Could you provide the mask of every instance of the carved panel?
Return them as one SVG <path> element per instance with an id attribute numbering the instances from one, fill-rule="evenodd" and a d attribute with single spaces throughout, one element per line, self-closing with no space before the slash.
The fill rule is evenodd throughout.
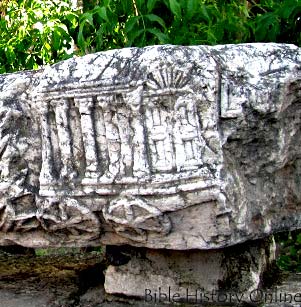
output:
<path id="1" fill-rule="evenodd" d="M 132 197 L 121 197 L 110 202 L 109 206 L 103 208 L 103 216 L 108 223 L 112 224 L 115 231 L 122 236 L 132 240 L 141 242 L 146 241 L 148 233 L 155 233 L 163 236 L 168 234 L 171 229 L 171 223 L 167 215 L 163 214 L 159 209 L 148 204 L 141 199 Z"/>
<path id="2" fill-rule="evenodd" d="M 49 199 L 40 199 L 37 205 L 38 209 L 36 214 L 41 226 L 45 231 L 57 233 L 60 235 L 60 231 L 67 236 L 67 240 L 71 241 L 78 237 L 82 237 L 85 240 L 91 240 L 98 237 L 100 229 L 99 219 L 86 207 L 80 204 L 78 200 L 70 198 L 62 199 L 64 200 L 47 198 Z"/>
<path id="3" fill-rule="evenodd" d="M 150 72 L 143 84 L 134 81 L 130 88 L 126 85 L 115 87 L 93 85 L 83 89 L 86 91 L 74 90 L 55 91 L 44 101 L 41 118 L 42 136 L 45 151 L 43 155 L 43 164 L 41 174 L 41 195 L 49 195 L 48 186 L 59 187 L 67 183 L 73 185 L 80 195 L 81 186 L 88 186 L 92 189 L 102 189 L 104 185 L 119 184 L 135 184 L 138 180 L 149 181 L 153 178 L 164 183 L 166 174 L 176 182 L 181 178 L 189 179 L 190 173 L 184 173 L 203 171 L 202 153 L 206 145 L 201 136 L 200 119 L 198 113 L 198 105 L 203 103 L 189 88 L 188 84 L 191 80 L 187 73 L 170 67 L 164 67 L 158 70 Z"/>
<path id="4" fill-rule="evenodd" d="M 151 102 L 155 105 L 152 107 L 146 107 L 145 118 L 146 116 L 146 125 L 147 129 L 148 137 L 147 141 L 149 146 L 151 159 L 150 163 L 152 172 L 161 172 L 172 171 L 175 167 L 175 155 L 172 146 L 172 120 L 171 116 L 172 110 L 170 106 L 172 101 L 165 101 L 159 98 L 157 102 Z M 171 98 L 167 96 L 166 100 L 171 100 Z"/>

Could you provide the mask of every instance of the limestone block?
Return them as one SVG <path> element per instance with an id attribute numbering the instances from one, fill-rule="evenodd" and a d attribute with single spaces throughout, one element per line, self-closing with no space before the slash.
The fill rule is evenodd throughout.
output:
<path id="1" fill-rule="evenodd" d="M 79 246 L 107 244 L 180 250 L 220 248 L 253 239 L 265 237 L 272 233 L 301 227 L 300 149 L 301 145 L 300 128 L 301 108 L 300 73 L 301 51 L 294 45 L 260 44 L 213 46 L 156 46 L 115 50 L 73 58 L 37 71 L 0 75 L 0 245 L 19 244 L 32 247 L 47 246 Z"/>

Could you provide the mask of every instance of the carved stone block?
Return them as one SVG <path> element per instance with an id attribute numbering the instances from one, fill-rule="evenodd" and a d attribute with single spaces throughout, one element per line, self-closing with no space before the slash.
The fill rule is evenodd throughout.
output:
<path id="1" fill-rule="evenodd" d="M 301 227 L 300 151 L 301 145 L 300 119 L 301 115 L 300 74 L 301 53 L 299 48 L 291 45 L 263 44 L 182 47 L 178 46 L 159 46 L 108 51 L 74 58 L 40 70 L 0 75 L 0 245 L 16 243 L 26 246 L 80 246 L 105 244 L 137 246 L 183 250 L 220 248 L 253 239 L 264 237 L 275 232 Z"/>

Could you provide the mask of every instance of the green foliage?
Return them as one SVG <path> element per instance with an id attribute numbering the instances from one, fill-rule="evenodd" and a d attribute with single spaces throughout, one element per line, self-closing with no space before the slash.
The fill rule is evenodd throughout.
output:
<path id="1" fill-rule="evenodd" d="M 279 234 L 276 238 L 280 245 L 280 254 L 277 263 L 280 268 L 286 271 L 293 272 L 301 272 L 301 230 L 292 232 Z"/>
<path id="2" fill-rule="evenodd" d="M 70 9 L 69 1 L 65 0 L 33 0 L 29 1 L 25 0 L 10 0 L 2 6 L 0 24 L 0 73 L 26 69 L 38 68 L 38 66 L 64 59 L 70 56 L 73 52 L 73 42 L 72 33 L 74 36 L 78 23 L 78 15 Z"/>
<path id="3" fill-rule="evenodd" d="M 241 1 L 196 0 L 108 0 L 104 1 L 94 1 L 95 7 L 87 10 L 80 18 L 80 27 L 78 37 L 78 45 L 82 53 L 132 46 L 141 46 L 157 44 L 177 44 L 184 45 L 237 43 L 250 42 L 279 42 L 301 44 L 301 36 L 300 32 L 301 24 L 301 0 L 291 0 L 275 1 L 271 0 L 253 1 L 239 0 Z"/>
<path id="4" fill-rule="evenodd" d="M 61 255 L 80 254 L 85 254 L 89 253 L 98 254 L 100 255 L 104 253 L 104 249 L 100 246 L 98 247 L 88 247 L 84 248 L 74 247 L 67 247 L 47 248 L 39 248 L 35 249 L 35 255 L 38 256 L 42 256 Z"/>
<path id="5" fill-rule="evenodd" d="M 251 42 L 280 42 L 301 45 L 301 0 L 241 0 L 235 1 L 211 0 L 83 0 L 83 10 L 71 10 L 70 0 L 4 0 L 0 6 L 1 15 L 0 20 L 0 72 L 7 72 L 25 69 L 37 68 L 41 65 L 52 63 L 65 59 L 73 55 L 80 55 L 104 50 L 134 46 L 142 47 L 147 45 L 162 44 L 173 44 L 186 45 L 238 43 Z"/>
<path id="6" fill-rule="evenodd" d="M 152 12 L 157 1 L 120 0 L 118 1 L 109 0 L 101 1 L 92 9 L 85 12 L 80 16 L 79 23 L 79 30 L 77 40 L 78 45 L 82 53 L 132 46 L 144 46 L 159 43 L 163 44 L 168 42 L 167 30 L 163 18 L 157 15 Z"/>
<path id="7" fill-rule="evenodd" d="M 282 1 L 266 0 L 260 2 L 261 4 L 254 7 L 259 11 L 254 17 L 254 24 L 255 26 L 254 31 L 255 37 L 255 41 L 273 41 L 283 43 L 292 43 L 301 46 L 301 0 L 284 0 Z"/>
<path id="8" fill-rule="evenodd" d="M 35 249 L 35 255 L 38 256 L 44 256 L 59 255 L 63 255 L 81 253 L 80 248 L 73 248 L 68 247 L 68 248 L 61 247 L 59 248 L 39 248 Z"/>

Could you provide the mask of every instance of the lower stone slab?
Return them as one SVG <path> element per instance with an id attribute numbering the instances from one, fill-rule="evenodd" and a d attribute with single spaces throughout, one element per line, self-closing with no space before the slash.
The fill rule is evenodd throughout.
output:
<path id="1" fill-rule="evenodd" d="M 165 302 L 172 303 L 182 302 L 199 303 L 233 303 L 243 301 L 249 301 L 250 295 L 256 296 L 257 290 L 261 288 L 264 273 L 275 258 L 274 242 L 270 239 L 249 242 L 220 250 L 202 251 L 198 250 L 182 251 L 172 251 L 125 247 L 107 247 L 107 258 L 112 264 L 108 266 L 105 275 L 105 290 L 107 294 L 139 298 L 150 303 L 161 303 Z"/>

